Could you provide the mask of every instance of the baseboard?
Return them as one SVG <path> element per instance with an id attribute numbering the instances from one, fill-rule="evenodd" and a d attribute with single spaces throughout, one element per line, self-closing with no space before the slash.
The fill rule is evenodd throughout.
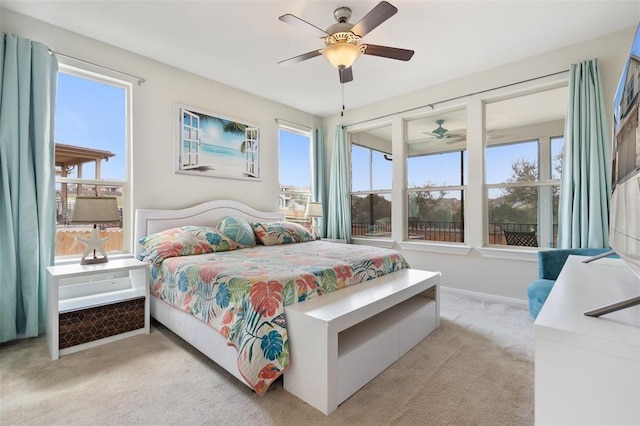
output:
<path id="1" fill-rule="evenodd" d="M 488 301 L 504 303 L 515 305 L 527 306 L 529 301 L 520 299 L 496 295 L 478 292 L 443 286 L 440 286 L 441 291 L 446 292 L 472 297 Z"/>

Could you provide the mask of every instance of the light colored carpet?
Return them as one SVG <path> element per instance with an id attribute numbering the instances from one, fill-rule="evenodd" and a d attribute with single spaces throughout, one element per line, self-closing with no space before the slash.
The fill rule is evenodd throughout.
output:
<path id="1" fill-rule="evenodd" d="M 0 425 L 29 424 L 128 424 L 341 425 L 345 424 L 470 425 L 533 425 L 534 380 L 533 357 L 533 326 L 525 307 L 490 302 L 442 291 L 441 304 L 441 327 L 421 342 L 407 354 L 346 401 L 330 416 L 324 415 L 285 391 L 277 381 L 262 399 L 226 372 L 156 322 L 150 334 L 134 337 L 62 357 L 57 361 L 50 360 L 44 337 L 11 342 L 0 347 Z"/>

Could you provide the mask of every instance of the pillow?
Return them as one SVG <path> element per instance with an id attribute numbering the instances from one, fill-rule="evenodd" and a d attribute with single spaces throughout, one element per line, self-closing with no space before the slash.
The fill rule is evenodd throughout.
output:
<path id="1" fill-rule="evenodd" d="M 252 227 L 244 218 L 229 216 L 221 219 L 217 225 L 217 230 L 231 239 L 241 248 L 255 246 L 256 242 L 255 236 Z"/>
<path id="2" fill-rule="evenodd" d="M 192 255 L 233 250 L 239 246 L 236 243 L 213 228 L 193 226 L 186 226 L 178 228 L 174 228 L 159 232 L 142 238 L 138 241 L 145 247 L 145 259 L 149 259 L 153 263 L 159 263 L 168 258 L 188 255 Z"/>
<path id="3" fill-rule="evenodd" d="M 254 223 L 253 228 L 259 242 L 267 246 L 281 244 L 296 243 L 310 241 L 314 239 L 310 232 L 300 225 L 292 222 L 274 222 L 270 223 Z"/>

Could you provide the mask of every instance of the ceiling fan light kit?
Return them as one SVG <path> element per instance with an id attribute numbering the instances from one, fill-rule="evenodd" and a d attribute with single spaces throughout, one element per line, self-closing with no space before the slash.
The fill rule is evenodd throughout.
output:
<path id="1" fill-rule="evenodd" d="M 326 31 L 291 14 L 286 14 L 279 17 L 281 21 L 297 27 L 324 40 L 325 48 L 305 53 L 279 62 L 279 64 L 296 63 L 322 55 L 339 71 L 339 78 L 341 83 L 353 81 L 352 66 L 357 58 L 364 54 L 405 61 L 410 60 L 415 51 L 384 46 L 361 44 L 361 38 L 398 12 L 397 8 L 385 1 L 381 1 L 360 20 L 355 25 L 348 22 L 351 16 L 351 10 L 347 7 L 340 7 L 334 10 L 334 16 L 337 22 L 329 27 Z"/>
<path id="2" fill-rule="evenodd" d="M 338 69 L 350 68 L 352 65 L 359 56 L 365 52 L 367 46 L 362 44 L 359 37 L 350 32 L 339 32 L 329 36 L 324 39 L 326 47 L 320 51 L 333 66 Z"/>

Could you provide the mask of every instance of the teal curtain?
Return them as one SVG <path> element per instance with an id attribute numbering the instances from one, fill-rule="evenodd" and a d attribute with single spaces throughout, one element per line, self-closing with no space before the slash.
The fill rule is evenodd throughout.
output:
<path id="1" fill-rule="evenodd" d="M 563 156 L 563 170 L 561 183 L 558 218 L 558 248 L 599 248 L 608 247 L 608 242 L 611 178 L 610 142 L 602 95 L 602 89 L 597 58 L 577 64 L 572 64 L 570 71 L 569 100 L 565 129 L 565 140 Z"/>
<path id="2" fill-rule="evenodd" d="M 4 342 L 15 338 L 22 334 L 26 337 L 36 336 L 45 329 L 46 287 L 46 267 L 53 264 L 55 253 L 55 226 L 54 110 L 57 72 L 57 61 L 45 45 L 14 35 L 2 33 L 4 41 L 0 45 L 0 341 Z"/>
<path id="3" fill-rule="evenodd" d="M 312 156 L 313 161 L 312 168 L 312 193 L 313 201 L 322 203 L 323 211 L 323 218 L 318 218 L 319 222 L 320 237 L 326 236 L 326 225 L 327 209 L 325 191 L 325 175 L 326 165 L 324 129 L 320 128 L 314 128 L 312 134 Z"/>
<path id="4" fill-rule="evenodd" d="M 351 243 L 351 216 L 349 182 L 348 174 L 349 170 L 348 165 L 348 161 L 349 154 L 346 139 L 346 131 L 341 125 L 336 126 L 332 157 L 327 216 L 327 230 L 326 237 L 332 239 L 344 239 Z"/>

